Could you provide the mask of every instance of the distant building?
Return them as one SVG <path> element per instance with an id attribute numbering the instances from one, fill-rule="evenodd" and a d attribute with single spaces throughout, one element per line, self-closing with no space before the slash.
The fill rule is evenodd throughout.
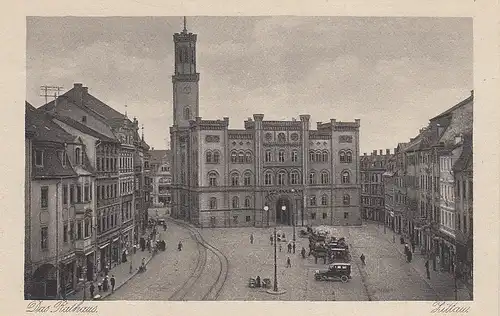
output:
<path id="1" fill-rule="evenodd" d="M 360 121 L 342 122 L 332 119 L 325 123 L 318 122 L 316 131 L 311 129 L 310 115 L 300 115 L 299 119 L 284 121 L 264 121 L 264 114 L 256 114 L 244 122 L 244 129 L 229 129 L 229 117 L 221 120 L 203 120 L 199 115 L 199 74 L 196 67 L 196 34 L 184 31 L 174 34 L 175 60 L 173 80 L 173 125 L 170 130 L 172 151 L 172 194 L 173 206 L 172 215 L 203 227 L 217 227 L 295 225 L 361 225 L 360 205 L 359 133 Z"/>
<path id="2" fill-rule="evenodd" d="M 375 149 L 369 156 L 365 153 L 360 158 L 361 182 L 361 215 L 364 220 L 370 220 L 384 223 L 385 219 L 385 194 L 383 176 L 387 169 L 387 163 L 392 156 L 389 149 L 386 149 L 385 153 L 381 150 L 379 150 L 379 155 Z"/>
<path id="3" fill-rule="evenodd" d="M 170 150 L 157 150 L 153 149 L 149 151 L 150 157 L 150 162 L 149 164 L 151 172 L 152 186 L 151 200 L 153 208 L 162 208 L 163 213 L 158 215 L 170 215 L 172 198 L 171 197 L 172 174 L 171 165 L 171 154 Z"/>

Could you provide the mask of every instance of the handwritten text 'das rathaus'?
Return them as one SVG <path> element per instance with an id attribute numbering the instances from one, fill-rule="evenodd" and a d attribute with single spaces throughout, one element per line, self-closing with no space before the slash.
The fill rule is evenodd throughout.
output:
<path id="1" fill-rule="evenodd" d="M 98 309 L 97 305 L 93 305 L 86 303 L 82 301 L 77 302 L 61 301 L 57 301 L 54 303 L 50 303 L 46 301 L 32 301 L 28 303 L 26 308 L 26 312 L 35 313 L 55 313 L 53 312 L 62 313 L 97 313 Z"/>
<path id="2" fill-rule="evenodd" d="M 460 303 L 454 302 L 434 302 L 432 305 L 433 309 L 432 307 L 431 313 L 439 314 L 442 313 L 446 314 L 449 313 L 453 313 L 464 314 L 469 312 L 470 308 L 470 306 L 461 306 Z"/>

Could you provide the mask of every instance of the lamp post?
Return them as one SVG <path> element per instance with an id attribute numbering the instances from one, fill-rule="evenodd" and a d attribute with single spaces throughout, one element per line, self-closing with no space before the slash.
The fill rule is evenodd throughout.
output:
<path id="1" fill-rule="evenodd" d="M 276 295 L 285 293 L 287 292 L 283 290 L 279 291 L 278 289 L 277 270 L 277 235 L 276 226 L 275 226 L 273 231 L 273 235 L 274 241 L 273 240 L 274 248 L 274 280 L 273 289 L 268 290 L 267 293 Z M 266 204 L 264 207 L 264 211 L 268 214 L 268 219 L 269 217 L 269 208 Z"/>
<path id="2" fill-rule="evenodd" d="M 266 204 L 264 207 L 264 211 L 268 214 L 266 215 L 267 217 L 267 225 L 269 228 L 269 208 Z"/>

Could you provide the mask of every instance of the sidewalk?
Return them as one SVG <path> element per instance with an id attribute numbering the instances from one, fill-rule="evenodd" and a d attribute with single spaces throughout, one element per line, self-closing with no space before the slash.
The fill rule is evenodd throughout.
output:
<path id="1" fill-rule="evenodd" d="M 440 300 L 455 300 L 455 281 L 452 274 L 447 272 L 435 271 L 432 270 L 432 262 L 430 265 L 430 281 L 427 277 L 425 267 L 426 257 L 420 253 L 420 248 L 416 246 L 410 265 L 435 292 Z M 404 256 L 404 248 L 399 241 L 399 235 L 395 233 L 391 230 L 387 230 L 387 234 L 383 234 L 383 225 L 377 228 L 376 224 L 369 223 L 366 226 L 382 234 L 388 242 L 392 244 L 401 255 Z M 457 280 L 457 292 L 456 296 L 459 301 L 464 301 L 471 300 L 471 296 L 469 290 L 462 281 Z M 395 242 L 393 242 L 392 235 L 396 235 Z"/>
<path id="2" fill-rule="evenodd" d="M 116 282 L 115 287 L 115 291 L 125 284 L 130 280 L 138 273 L 138 269 L 144 257 L 147 265 L 152 260 L 152 254 L 146 249 L 144 252 L 137 248 L 136 254 L 133 254 L 133 251 L 129 251 L 129 254 L 127 258 L 127 262 L 120 263 L 110 269 L 108 273 L 109 278 L 114 275 Z M 112 294 L 110 286 L 107 292 L 99 292 L 98 287 L 98 283 L 102 283 L 104 277 L 100 271 L 96 281 L 94 281 L 95 290 L 94 291 L 94 295 L 101 294 L 101 300 Z M 83 300 L 84 296 L 84 288 L 82 283 L 78 290 L 72 294 L 67 296 L 66 300 Z M 86 282 L 85 291 L 86 300 L 91 300 L 90 295 L 90 290 L 89 290 L 91 282 Z M 130 271 L 130 264 L 132 261 L 132 271 Z M 161 233 L 158 229 L 158 236 L 161 236 Z"/>

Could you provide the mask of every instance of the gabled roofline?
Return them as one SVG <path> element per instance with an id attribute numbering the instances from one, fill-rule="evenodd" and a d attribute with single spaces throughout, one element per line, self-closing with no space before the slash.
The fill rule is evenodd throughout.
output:
<path id="1" fill-rule="evenodd" d="M 469 103 L 469 102 L 473 101 L 474 97 L 474 93 L 472 92 L 475 90 L 471 90 L 471 95 L 467 98 L 461 101 L 457 104 L 451 108 L 434 117 L 430 119 L 430 121 L 434 121 L 435 120 L 449 115 L 458 108 L 464 105 Z"/>

